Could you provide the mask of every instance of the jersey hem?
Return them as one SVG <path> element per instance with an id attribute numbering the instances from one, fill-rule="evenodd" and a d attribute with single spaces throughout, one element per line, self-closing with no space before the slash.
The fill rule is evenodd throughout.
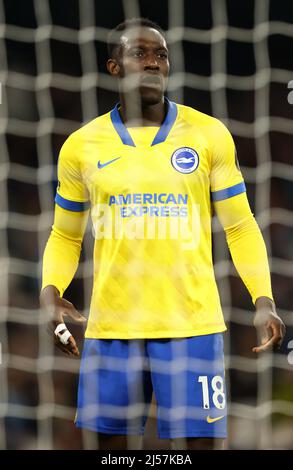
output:
<path id="1" fill-rule="evenodd" d="M 85 333 L 85 338 L 88 339 L 148 339 L 171 338 L 178 338 L 200 336 L 204 335 L 220 333 L 226 331 L 227 327 L 224 325 L 218 328 L 208 328 L 200 330 L 196 330 L 190 331 L 191 330 L 181 331 L 166 331 L 146 332 L 128 333 L 130 334 L 114 332 L 110 333 L 96 333 L 96 334 L 88 332 Z"/>

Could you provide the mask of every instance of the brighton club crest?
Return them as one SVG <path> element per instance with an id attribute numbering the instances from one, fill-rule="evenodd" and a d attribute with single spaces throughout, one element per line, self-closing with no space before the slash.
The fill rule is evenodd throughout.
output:
<path id="1" fill-rule="evenodd" d="M 176 150 L 171 157 L 171 161 L 172 165 L 178 172 L 186 174 L 191 173 L 196 170 L 199 164 L 199 157 L 197 152 L 193 149 L 189 147 L 183 147 Z"/>

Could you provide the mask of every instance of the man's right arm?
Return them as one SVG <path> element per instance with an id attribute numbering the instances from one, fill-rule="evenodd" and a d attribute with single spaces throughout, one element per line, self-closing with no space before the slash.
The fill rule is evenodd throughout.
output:
<path id="1" fill-rule="evenodd" d="M 63 319 L 64 315 L 71 316 L 75 321 L 82 322 L 86 320 L 76 310 L 70 302 L 62 298 L 64 292 L 71 282 L 77 269 L 81 250 L 81 245 L 87 223 L 90 203 L 88 189 L 85 183 L 82 163 L 84 152 L 83 140 L 78 131 L 69 136 L 61 148 L 58 161 L 58 185 L 56 197 L 54 224 L 44 252 L 43 265 L 42 290 L 40 296 L 40 304 L 48 312 L 50 329 L 53 334 L 56 345 L 68 354 L 78 355 L 78 350 L 73 337 L 68 331 Z"/>
<path id="2" fill-rule="evenodd" d="M 43 263 L 42 290 L 41 289 L 40 300 L 41 306 L 47 311 L 49 318 L 50 331 L 54 334 L 55 344 L 66 353 L 78 356 L 79 352 L 72 334 L 68 339 L 69 334 L 64 322 L 63 316 L 67 315 L 77 322 L 83 322 L 87 320 L 76 310 L 72 304 L 62 297 L 64 292 L 71 282 L 77 269 L 81 250 L 81 245 L 87 223 L 89 211 L 73 212 L 62 208 L 56 204 L 55 211 L 54 224 L 44 252 Z M 64 325 L 64 327 L 59 327 L 58 335 L 53 333 L 58 325 Z"/>

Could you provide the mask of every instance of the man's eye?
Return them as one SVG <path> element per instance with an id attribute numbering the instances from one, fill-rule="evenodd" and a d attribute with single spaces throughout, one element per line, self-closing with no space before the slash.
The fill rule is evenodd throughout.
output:
<path id="1" fill-rule="evenodd" d="M 165 53 L 161 52 L 163 53 L 158 53 L 158 56 L 163 59 L 167 59 L 168 57 L 167 53 Z"/>
<path id="2" fill-rule="evenodd" d="M 142 57 L 143 56 L 143 52 L 141 51 L 133 51 L 133 56 L 136 57 Z"/>

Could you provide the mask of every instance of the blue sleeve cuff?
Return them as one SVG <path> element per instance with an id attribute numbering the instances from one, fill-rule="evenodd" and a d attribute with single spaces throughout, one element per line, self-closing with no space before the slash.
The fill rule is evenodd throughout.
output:
<path id="1" fill-rule="evenodd" d="M 79 212 L 88 210 L 90 207 L 90 202 L 88 201 L 84 202 L 80 202 L 72 201 L 62 197 L 61 195 L 57 193 L 55 199 L 56 204 L 57 204 L 64 209 L 75 212 Z"/>
<path id="2" fill-rule="evenodd" d="M 246 183 L 242 182 L 233 186 L 226 188 L 222 190 L 211 192 L 212 201 L 215 202 L 230 198 L 247 191 L 246 190 L 245 184 Z"/>

